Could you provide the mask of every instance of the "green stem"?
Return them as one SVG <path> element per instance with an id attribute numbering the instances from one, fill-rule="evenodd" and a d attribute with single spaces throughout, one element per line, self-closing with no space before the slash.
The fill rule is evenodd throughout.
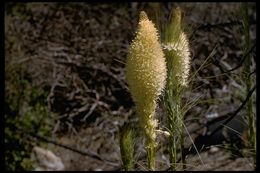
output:
<path id="1" fill-rule="evenodd" d="M 182 122 L 181 135 L 181 151 L 182 165 L 184 171 L 186 168 L 186 163 L 184 149 L 184 127 L 183 129 L 184 124 Z"/>
<path id="2" fill-rule="evenodd" d="M 249 132 L 249 139 L 250 145 L 256 152 L 256 133 L 255 120 L 253 112 L 253 103 L 252 96 L 248 101 L 246 106 L 246 110 L 248 119 L 249 129 L 248 134 Z M 242 12 L 244 32 L 245 36 L 244 55 L 249 51 L 250 47 L 250 40 L 248 12 L 248 8 L 247 3 L 243 3 L 242 6 Z M 245 57 L 244 70 L 244 79 L 246 82 L 246 92 L 247 94 L 250 90 L 252 86 L 252 81 L 250 76 L 249 75 L 251 71 L 251 54 L 248 54 L 246 58 Z M 255 153 L 254 160 L 255 162 L 256 160 L 256 155 Z"/>
<path id="3" fill-rule="evenodd" d="M 148 140 L 147 142 L 147 146 L 148 162 L 148 166 L 149 170 L 154 171 L 155 169 L 155 150 L 156 144 L 154 140 Z"/>
<path id="4" fill-rule="evenodd" d="M 140 122 L 145 134 L 146 140 L 147 162 L 148 160 L 148 169 L 153 171 L 154 169 L 155 171 L 155 161 L 156 151 L 155 153 L 156 145 L 156 131 L 155 133 L 156 127 L 156 120 L 154 119 L 156 104 L 156 102 L 151 102 L 144 105 L 140 106 L 139 106 Z"/>
<path id="5" fill-rule="evenodd" d="M 132 126 L 129 124 L 125 124 L 120 130 L 120 148 L 121 156 L 123 164 L 124 170 L 127 171 L 132 171 L 134 167 L 134 145 L 135 135 Z"/>
<path id="6" fill-rule="evenodd" d="M 177 143 L 175 133 L 176 130 L 175 130 L 173 125 L 175 121 L 173 119 L 173 115 L 169 114 L 168 113 L 168 117 L 169 129 L 171 133 L 170 137 L 169 138 L 169 148 L 170 162 L 170 166 L 171 170 L 176 171 L 177 154 Z"/>
<path id="7" fill-rule="evenodd" d="M 166 101 L 166 107 L 168 119 L 168 127 L 170 131 L 169 144 L 169 151 L 171 167 L 170 166 L 171 170 L 175 171 L 177 167 L 176 165 L 177 159 L 177 152 L 179 148 L 181 149 L 180 145 L 181 133 L 180 128 L 181 130 L 182 124 L 182 119 L 180 103 L 181 103 L 180 94 L 180 92 L 178 91 L 174 92 L 170 89 L 168 89 L 167 88 L 165 97 Z"/>

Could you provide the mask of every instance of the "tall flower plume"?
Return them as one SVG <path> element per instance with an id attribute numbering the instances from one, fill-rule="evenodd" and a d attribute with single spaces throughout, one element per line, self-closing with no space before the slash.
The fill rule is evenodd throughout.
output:
<path id="1" fill-rule="evenodd" d="M 140 18 L 137 31 L 136 36 L 132 42 L 129 51 L 126 63 L 126 79 L 133 99 L 136 105 L 138 115 L 139 115 L 141 125 L 143 128 L 147 139 L 146 146 L 148 153 L 148 165 L 150 169 L 154 169 L 154 160 L 153 156 L 155 153 L 154 149 L 156 145 L 155 141 L 156 135 L 155 129 L 157 125 L 157 123 L 154 117 L 156 105 L 156 102 L 164 87 L 166 82 L 166 75 L 167 75 L 165 58 L 159 40 L 158 34 L 156 29 L 153 23 L 148 18 L 145 12 L 142 11 L 140 14 Z"/>
<path id="2" fill-rule="evenodd" d="M 184 116 L 181 97 L 183 93 L 184 88 L 188 86 L 188 79 L 190 68 L 190 53 L 189 49 L 188 40 L 185 34 L 182 29 L 181 21 L 182 17 L 180 8 L 177 7 L 171 17 L 170 23 L 166 26 L 165 35 L 163 43 L 164 52 L 166 57 L 167 63 L 167 68 L 168 72 L 167 79 L 165 97 L 165 102 L 168 120 L 168 128 L 170 132 L 169 143 L 169 153 L 171 165 L 171 170 L 176 170 L 177 154 L 177 150 L 181 151 L 181 155 L 183 167 L 184 170 L 186 165 L 183 147 L 184 145 L 184 122 L 183 120 Z"/>
<path id="3" fill-rule="evenodd" d="M 163 45 L 163 49 L 165 49 L 168 56 L 167 57 L 171 58 L 172 64 L 172 69 L 171 71 L 175 78 L 175 83 L 181 86 L 187 86 L 188 84 L 188 78 L 190 70 L 190 53 L 188 40 L 186 34 L 182 31 L 181 24 L 181 12 L 179 8 L 176 8 L 175 11 L 172 23 L 167 32 L 167 36 L 164 44 Z"/>

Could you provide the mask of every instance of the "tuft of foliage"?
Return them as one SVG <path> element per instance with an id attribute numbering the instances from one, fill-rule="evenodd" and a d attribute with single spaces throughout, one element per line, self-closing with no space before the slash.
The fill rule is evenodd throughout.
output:
<path id="1" fill-rule="evenodd" d="M 130 124 L 126 124 L 128 125 L 123 126 L 120 131 L 120 148 L 121 156 L 123 164 L 125 171 L 129 171 L 133 170 L 134 166 L 134 153 L 135 137 L 135 133 L 133 128 Z"/>

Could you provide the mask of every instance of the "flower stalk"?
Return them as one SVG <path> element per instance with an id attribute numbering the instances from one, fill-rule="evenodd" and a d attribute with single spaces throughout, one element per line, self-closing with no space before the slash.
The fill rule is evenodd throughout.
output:
<path id="1" fill-rule="evenodd" d="M 163 42 L 163 46 L 166 58 L 167 66 L 167 80 L 164 99 L 167 113 L 168 125 L 169 130 L 171 135 L 169 139 L 169 146 L 170 156 L 171 170 L 176 170 L 177 153 L 179 150 L 182 154 L 182 159 L 183 169 L 185 169 L 186 162 L 183 150 L 184 136 L 184 124 L 183 120 L 184 116 L 182 110 L 181 97 L 184 90 L 188 85 L 188 77 L 190 69 L 190 53 L 189 49 L 188 40 L 185 34 L 182 30 L 181 21 L 181 12 L 179 8 L 176 8 L 174 11 L 173 16 L 171 16 L 171 20 L 168 26 L 166 26 L 165 35 Z"/>
<path id="2" fill-rule="evenodd" d="M 137 31 L 136 36 L 132 42 L 129 51 L 126 63 L 126 79 L 133 99 L 136 105 L 137 113 L 139 117 L 139 121 L 142 128 L 143 128 L 146 139 L 146 147 L 148 158 L 148 168 L 151 170 L 155 170 L 155 159 L 156 137 L 156 132 L 157 122 L 154 116 L 158 98 L 164 88 L 165 84 L 167 71 L 166 70 L 166 64 L 163 51 L 161 45 L 159 41 L 159 37 L 156 29 L 153 23 L 148 18 L 145 12 L 143 10 L 140 14 L 140 18 Z"/>

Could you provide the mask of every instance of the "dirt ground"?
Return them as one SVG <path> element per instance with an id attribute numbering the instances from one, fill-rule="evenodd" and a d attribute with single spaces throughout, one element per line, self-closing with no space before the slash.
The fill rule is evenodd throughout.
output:
<path id="1" fill-rule="evenodd" d="M 123 170 L 120 153 L 119 140 L 119 128 L 129 121 L 138 124 L 138 118 L 135 114 L 134 104 L 129 93 L 125 79 L 125 62 L 128 49 L 135 32 L 138 20 L 139 10 L 145 10 L 154 21 L 153 9 L 157 8 L 157 3 L 114 3 L 108 4 L 90 3 L 30 3 L 25 7 L 21 8 L 20 14 L 6 11 L 5 19 L 6 37 L 18 37 L 21 52 L 19 61 L 29 67 L 28 72 L 31 76 L 32 85 L 45 86 L 49 92 L 47 100 L 50 110 L 56 113 L 55 122 L 51 139 L 57 142 L 83 152 L 92 153 L 92 157 L 49 143 L 46 147 L 60 157 L 65 166 L 65 170 L 76 171 L 82 171 Z M 215 118 L 220 118 L 236 110 L 245 98 L 242 91 L 245 85 L 239 76 L 243 68 L 238 68 L 228 75 L 218 75 L 222 73 L 220 66 L 226 70 L 237 66 L 242 59 L 244 38 L 239 16 L 240 8 L 240 3 L 167 3 L 158 5 L 168 14 L 173 7 L 179 6 L 183 12 L 185 24 L 185 31 L 189 36 L 191 52 L 191 70 L 192 74 L 208 59 L 205 66 L 199 71 L 190 84 L 191 90 L 187 90 L 182 98 L 186 102 L 197 100 L 197 104 L 188 111 L 185 116 L 185 124 L 190 135 L 186 131 L 185 144 L 186 149 L 192 145 L 192 141 L 199 141 L 197 137 L 205 134 L 218 126 L 223 120 L 218 121 L 206 129 L 205 124 Z M 244 109 L 227 125 L 234 130 L 227 131 L 221 131 L 206 142 L 202 143 L 202 147 L 198 149 L 200 154 L 192 153 L 187 155 L 187 170 L 206 170 L 223 171 L 254 170 L 252 155 L 248 155 L 245 147 L 240 147 L 241 153 L 232 153 L 229 144 L 243 137 L 246 127 L 243 117 L 245 113 Z M 167 149 L 167 139 L 163 136 L 158 136 L 159 145 L 157 153 L 156 170 L 167 170 L 169 166 L 169 157 Z M 135 156 L 136 160 L 136 170 L 146 170 L 146 160 L 143 140 L 138 137 Z M 249 7 L 251 43 L 254 44 L 256 39 L 256 7 L 252 2 Z M 162 128 L 166 127 L 166 119 L 162 101 L 160 101 L 157 111 L 157 117 Z M 21 18 L 22 13 L 30 17 Z M 12 9 L 10 5 L 5 9 Z M 16 58 L 9 56 L 10 60 Z M 182 170 L 180 166 L 177 170 Z"/>

